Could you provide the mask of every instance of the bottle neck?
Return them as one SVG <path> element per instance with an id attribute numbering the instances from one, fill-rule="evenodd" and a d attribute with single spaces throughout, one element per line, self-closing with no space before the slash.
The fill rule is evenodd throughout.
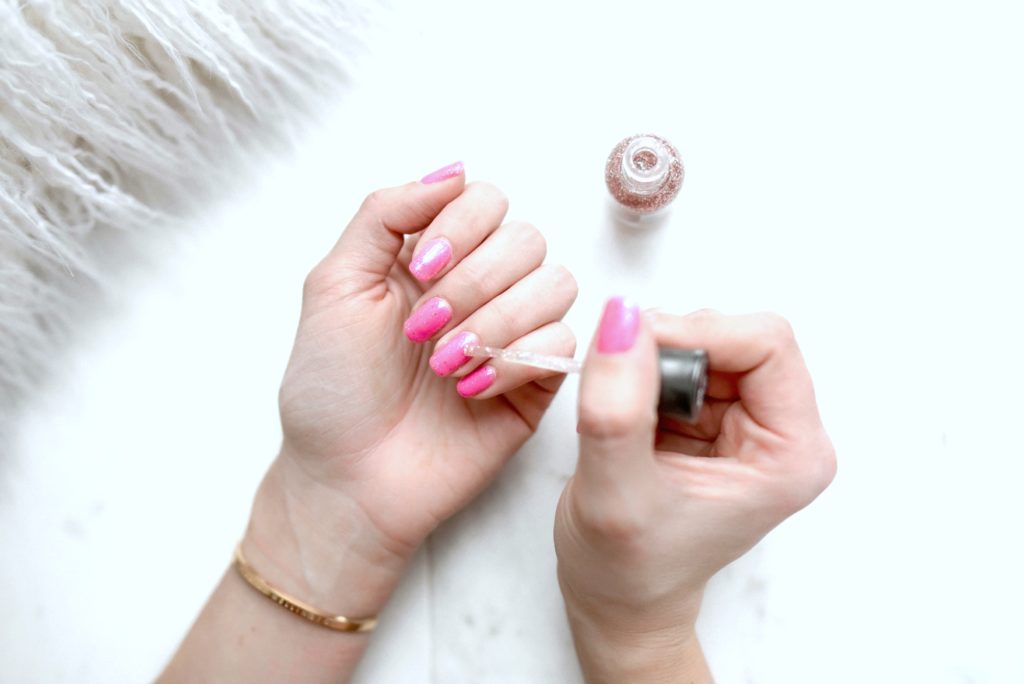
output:
<path id="1" fill-rule="evenodd" d="M 651 136 L 640 136 L 629 143 L 623 153 L 621 167 L 621 176 L 624 187 L 630 192 L 641 195 L 648 195 L 657 192 L 663 185 L 668 177 L 672 158 L 671 152 L 663 142 Z"/>

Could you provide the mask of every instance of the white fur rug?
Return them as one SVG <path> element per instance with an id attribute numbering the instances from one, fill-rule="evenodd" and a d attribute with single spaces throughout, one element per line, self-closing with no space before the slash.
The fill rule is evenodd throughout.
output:
<path id="1" fill-rule="evenodd" d="M 45 375 L 47 362 L 74 328 L 73 310 L 82 292 L 103 281 L 97 234 L 121 231 L 131 233 L 169 225 L 174 214 L 205 188 L 205 196 L 240 153 L 251 151 L 255 140 L 279 139 L 309 104 L 340 89 L 372 0 L 0 0 L 0 423 Z"/>

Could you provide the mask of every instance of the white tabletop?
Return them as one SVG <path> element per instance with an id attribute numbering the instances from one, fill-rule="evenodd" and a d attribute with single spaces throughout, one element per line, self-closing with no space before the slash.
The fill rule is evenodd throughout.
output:
<path id="1" fill-rule="evenodd" d="M 303 276 L 333 242 L 364 194 L 463 158 L 470 178 L 494 181 L 511 196 L 511 217 L 532 221 L 547 235 L 551 260 L 567 264 L 580 281 L 580 301 L 566 319 L 585 343 L 606 295 L 622 293 L 667 309 L 776 310 L 791 318 L 816 381 L 822 411 L 839 453 L 839 476 L 827 492 L 713 581 L 699 627 L 713 669 L 721 683 L 1024 682 L 1020 646 L 1024 448 L 1019 434 L 1024 341 L 1021 320 L 1024 160 L 1021 17 L 1019 3 L 986 1 L 956 5 L 896 0 L 859 2 L 556 3 L 527 0 L 498 8 L 468 1 L 404 2 L 372 33 L 353 87 L 289 155 L 253 170 L 251 183 L 181 233 L 158 242 L 154 264 L 114 273 L 117 304 L 81 335 L 55 382 L 27 412 L 15 454 L 0 478 L 0 581 L 6 593 L 0 629 L 0 680 L 15 682 L 138 682 L 156 675 L 221 574 L 246 518 L 252 492 L 279 442 L 275 393 L 293 338 Z M 574 682 L 579 678 L 555 580 L 551 528 L 554 505 L 575 459 L 574 380 L 568 383 L 541 428 L 489 491 L 435 534 L 384 617 L 358 681 L 418 683 Z M 603 159 L 620 137 L 645 130 L 667 136 L 683 153 L 687 179 L 666 225 L 647 231 L 621 230 L 608 218 Z"/>

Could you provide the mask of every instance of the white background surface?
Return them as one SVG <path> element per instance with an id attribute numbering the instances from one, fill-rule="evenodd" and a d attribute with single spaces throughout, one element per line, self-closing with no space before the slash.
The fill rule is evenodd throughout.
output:
<path id="1" fill-rule="evenodd" d="M 302 277 L 329 247 L 364 194 L 463 158 L 470 177 L 493 180 L 511 196 L 511 217 L 532 221 L 548 236 L 551 260 L 566 263 L 578 276 L 582 296 L 567 320 L 585 342 L 606 295 L 628 293 L 650 307 L 780 311 L 792 320 L 817 383 L 822 411 L 840 456 L 839 476 L 828 492 L 714 580 L 699 629 L 720 683 L 887 682 L 1024 682 L 1020 642 L 1024 452 L 1020 437 L 1022 363 L 1021 270 L 1024 25 L 1018 3 L 874 1 L 846 4 L 813 2 L 557 3 L 529 1 L 499 8 L 468 1 L 421 3 L 405 0 L 368 37 L 369 49 L 350 92 L 292 156 L 254 170 L 252 184 L 164 249 L 160 267 L 123 275 L 116 311 L 83 335 L 54 384 L 27 412 L 14 458 L 4 463 L 0 491 L 0 581 L 5 595 L 0 631 L 0 680 L 7 682 L 135 682 L 154 678 L 212 588 L 246 519 L 249 497 L 277 447 L 276 391 L 294 333 Z M 488 493 L 434 536 L 383 620 L 359 682 L 578 682 L 554 575 L 550 529 L 555 500 L 574 463 L 574 381 L 569 382 L 540 431 Z M 602 175 L 604 157 L 621 136 L 647 130 L 664 134 L 681 149 L 688 175 L 668 224 L 649 232 L 621 232 L 608 218 Z"/>

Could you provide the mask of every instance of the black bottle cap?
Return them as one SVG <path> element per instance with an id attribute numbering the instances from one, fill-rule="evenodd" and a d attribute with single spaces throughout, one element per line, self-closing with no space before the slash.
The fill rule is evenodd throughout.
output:
<path id="1" fill-rule="evenodd" d="M 698 419 L 701 409 L 707 384 L 708 361 L 706 352 L 702 350 L 664 348 L 659 348 L 659 362 L 661 383 L 658 410 L 659 414 L 693 423 Z"/>

